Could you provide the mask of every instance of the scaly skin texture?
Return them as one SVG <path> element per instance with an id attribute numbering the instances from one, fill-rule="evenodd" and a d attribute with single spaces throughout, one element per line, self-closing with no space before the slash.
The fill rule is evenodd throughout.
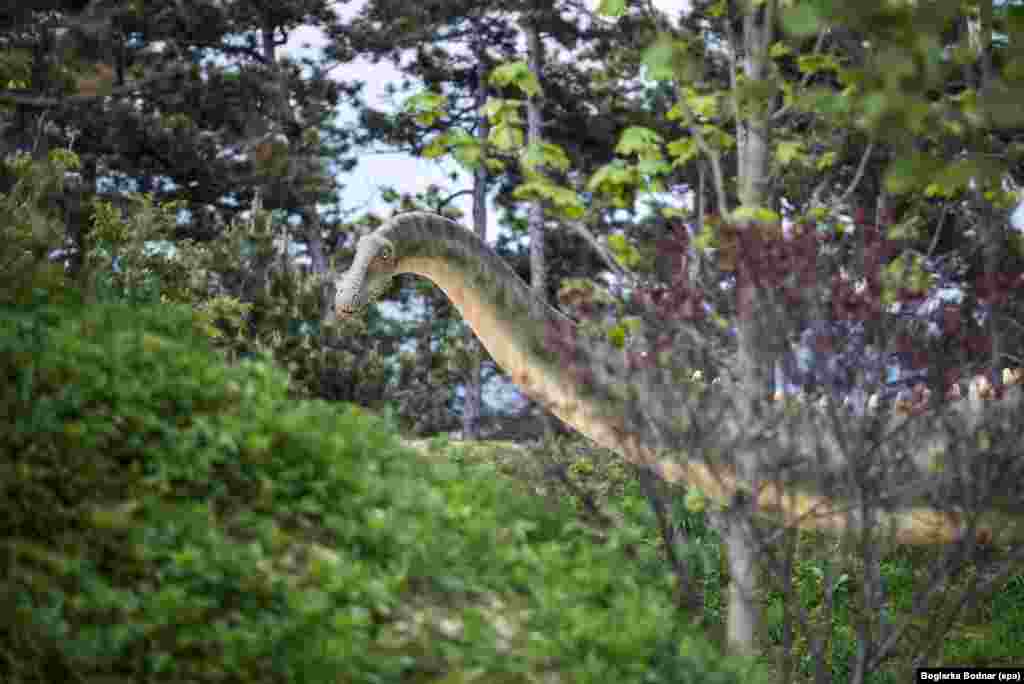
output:
<path id="1" fill-rule="evenodd" d="M 656 390 L 656 382 L 626 367 L 620 351 L 600 344 L 577 345 L 573 355 L 598 370 L 587 384 L 579 382 L 545 345 L 545 332 L 552 328 L 574 327 L 570 319 L 534 297 L 529 288 L 502 259 L 475 234 L 439 215 L 416 212 L 399 215 L 359 241 L 353 265 L 343 276 L 337 292 L 336 312 L 339 317 L 353 316 L 386 290 L 394 276 L 409 272 L 427 278 L 442 289 L 494 359 L 529 397 L 546 405 L 561 420 L 601 446 L 616 450 L 630 462 L 650 468 L 667 483 L 689 483 L 716 502 L 728 506 L 740 486 L 733 467 L 699 456 L 716 451 L 713 447 L 677 460 L 664 458 L 665 437 L 680 412 L 665 408 L 662 426 L 652 428 L 648 421 L 623 418 L 631 414 L 621 386 L 623 378 L 640 391 Z M 856 503 L 828 496 L 821 487 L 820 473 L 829 468 L 838 475 L 846 466 L 842 448 L 834 439 L 825 446 L 831 457 L 814 462 L 814 476 L 788 473 L 784 488 L 776 481 L 762 483 L 757 490 L 758 511 L 788 525 L 839 533 L 859 531 L 865 525 Z M 876 511 L 871 525 L 897 542 L 921 545 L 952 542 L 962 537 L 965 528 L 958 514 L 925 506 L 904 507 Z M 814 452 L 822 433 L 809 418 L 800 427 L 785 434 L 773 423 L 778 443 L 790 451 Z M 1024 539 L 1024 525 L 1004 515 L 997 530 L 980 524 L 974 531 L 979 541 Z M 703 430 L 725 448 L 737 434 L 758 434 L 759 425 L 737 426 L 734 421 L 724 421 Z M 915 456 L 916 474 L 928 476 L 931 456 Z M 764 473 L 786 461 L 784 452 Z M 689 422 L 707 414 L 689 412 Z M 922 442 L 919 451 L 935 453 Z"/>

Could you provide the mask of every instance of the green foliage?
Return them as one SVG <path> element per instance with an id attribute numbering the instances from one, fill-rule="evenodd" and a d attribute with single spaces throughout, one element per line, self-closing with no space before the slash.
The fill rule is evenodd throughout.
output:
<path id="1" fill-rule="evenodd" d="M 366 352 L 357 364 L 354 351 L 368 335 L 347 336 L 348 350 L 330 344 L 337 331 L 322 323 L 324 291 L 321 279 L 301 274 L 296 267 L 282 269 L 278 243 L 288 243 L 287 231 L 273 214 L 259 211 L 248 221 L 239 220 L 224 229 L 216 239 L 202 243 L 186 240 L 171 240 L 181 206 L 171 202 L 157 207 L 150 197 L 128 197 L 132 209 L 125 214 L 102 202 L 94 205 L 91 251 L 87 259 L 91 294 L 101 300 L 140 303 L 170 302 L 191 305 L 206 334 L 230 361 L 261 355 L 270 356 L 291 373 L 291 390 L 295 395 L 339 398 L 356 399 L 379 398 L 388 375 L 379 354 Z M 338 376 L 357 365 L 360 371 L 347 379 Z M 365 323 L 352 322 L 349 327 L 359 329 Z"/>
<path id="2" fill-rule="evenodd" d="M 610 250 L 619 262 L 628 268 L 635 268 L 640 265 L 642 258 L 638 249 L 633 245 L 629 243 L 624 235 L 616 233 L 608 236 L 607 243 Z"/>
<path id="3" fill-rule="evenodd" d="M 887 304 L 895 301 L 899 290 L 904 288 L 913 292 L 924 292 L 928 290 L 934 277 L 924 269 L 924 258 L 920 255 L 901 254 L 886 266 L 881 275 L 882 287 L 882 301 Z"/>
<path id="4" fill-rule="evenodd" d="M 692 137 L 684 137 L 668 143 L 667 148 L 670 155 L 673 159 L 672 167 L 683 166 L 690 161 L 698 157 L 699 149 L 696 139 Z"/>
<path id="5" fill-rule="evenodd" d="M 799 140 L 781 140 L 776 143 L 775 156 L 779 164 L 785 166 L 797 161 L 806 161 L 806 155 L 804 148 L 804 143 Z"/>
<path id="6" fill-rule="evenodd" d="M 530 70 L 528 64 L 524 61 L 513 61 L 500 65 L 494 69 L 489 79 L 491 84 L 503 87 L 513 85 L 517 87 L 530 98 L 540 93 L 540 85 L 536 76 Z"/>
<path id="7" fill-rule="evenodd" d="M 527 173 L 527 181 L 516 188 L 513 193 L 514 198 L 522 200 L 537 198 L 550 202 L 556 212 L 570 219 L 576 219 L 582 216 L 584 212 L 583 202 L 579 195 L 574 190 L 557 184 L 541 173 Z"/>
<path id="8" fill-rule="evenodd" d="M 483 157 L 484 149 L 476 137 L 465 131 L 460 129 L 455 129 L 449 133 L 447 143 L 457 161 L 465 167 L 469 169 L 474 169 L 480 162 Z"/>
<path id="9" fill-rule="evenodd" d="M 435 123 L 442 116 L 443 106 L 446 102 L 443 95 L 429 91 L 424 91 L 409 98 L 404 105 L 404 109 L 408 112 L 412 113 L 417 123 L 424 126 L 429 126 Z"/>
<path id="10" fill-rule="evenodd" d="M 91 292 L 102 299 L 151 304 L 162 299 L 178 302 L 188 302 L 195 288 L 189 258 L 176 253 L 196 253 L 196 246 L 190 241 L 173 241 L 173 232 L 176 226 L 176 215 L 184 206 L 179 202 L 170 202 L 157 206 L 151 195 L 134 195 L 126 198 L 132 209 L 126 214 L 108 202 L 94 201 L 90 238 L 91 250 L 86 256 L 86 267 L 90 275 Z"/>
<path id="11" fill-rule="evenodd" d="M 796 38 L 813 36 L 819 30 L 822 23 L 821 9 L 811 2 L 798 2 L 783 8 L 782 19 L 783 26 L 787 33 Z"/>
<path id="12" fill-rule="evenodd" d="M 0 81 L 6 89 L 22 89 L 27 87 L 31 78 L 32 62 L 32 51 L 25 49 L 5 49 L 0 52 Z"/>
<path id="13" fill-rule="evenodd" d="M 492 681 L 527 681 L 552 670 L 572 682 L 746 682 L 754 675 L 696 639 L 676 619 L 666 585 L 621 562 L 616 546 L 595 546 L 577 531 L 564 509 L 538 507 L 533 499 L 511 491 L 489 466 L 447 463 L 431 465 L 395 444 L 391 426 L 353 409 L 288 399 L 286 374 L 258 360 L 229 366 L 211 349 L 195 316 L 184 307 L 103 305 L 70 308 L 40 303 L 0 309 L 0 368 L 9 381 L 0 386 L 0 466 L 5 472 L 0 552 L 6 569 L 0 587 L 7 608 L 0 619 L 0 678 L 13 684 L 42 681 L 293 682 L 457 680 L 471 671 Z"/>
<path id="14" fill-rule="evenodd" d="M 648 128 L 640 127 L 629 127 L 621 135 L 620 140 L 615 150 L 619 154 L 637 154 L 641 156 L 660 153 L 659 147 L 662 139 L 658 133 Z"/>
<path id="15" fill-rule="evenodd" d="M 631 206 L 635 196 L 636 188 L 640 175 L 637 169 L 633 166 L 620 159 L 616 159 L 596 170 L 587 183 L 587 190 L 593 192 L 600 192 L 611 198 L 613 206 L 620 207 Z"/>
<path id="16" fill-rule="evenodd" d="M 513 125 L 506 121 L 502 121 L 494 125 L 491 129 L 488 139 L 498 150 L 507 151 L 513 150 L 522 146 L 524 141 L 524 135 L 522 129 Z"/>
<path id="17" fill-rule="evenodd" d="M 522 154 L 522 160 L 523 168 L 528 171 L 534 171 L 540 166 L 548 166 L 560 171 L 564 171 L 568 169 L 571 163 L 564 151 L 560 146 L 546 141 L 530 142 Z"/>
<path id="18" fill-rule="evenodd" d="M 625 12 L 626 6 L 626 0 L 601 0 L 596 11 L 604 16 L 616 17 L 622 16 Z"/>
<path id="19" fill-rule="evenodd" d="M 648 78 L 658 81 L 666 81 L 675 79 L 681 82 L 691 82 L 699 72 L 699 66 L 690 53 L 688 43 L 674 38 L 668 34 L 660 34 L 652 44 L 644 50 L 643 63 L 646 68 L 646 74 Z"/>
<path id="20" fill-rule="evenodd" d="M 78 158 L 63 151 L 55 151 L 43 162 L 34 161 L 27 155 L 16 155 L 4 159 L 0 173 L 8 188 L 0 197 L 0 303 L 25 302 L 33 299 L 38 290 L 63 291 L 66 285 L 62 265 L 51 261 L 50 255 L 64 246 L 65 230 L 59 214 L 59 204 L 53 199 L 59 197 L 64 187 L 66 175 L 78 168 Z"/>

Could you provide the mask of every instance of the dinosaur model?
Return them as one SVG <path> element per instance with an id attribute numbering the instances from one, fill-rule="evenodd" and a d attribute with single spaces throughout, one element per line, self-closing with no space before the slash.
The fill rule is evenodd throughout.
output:
<path id="1" fill-rule="evenodd" d="M 788 429 L 776 423 L 737 426 L 735 420 L 703 427 L 703 437 L 711 439 L 712 449 L 665 449 L 666 436 L 675 424 L 697 425 L 707 413 L 689 412 L 683 407 L 663 407 L 661 425 L 630 419 L 624 381 L 636 391 L 657 392 L 656 378 L 627 367 L 621 350 L 598 343 L 577 344 L 576 357 L 587 359 L 597 371 L 589 383 L 580 383 L 545 343 L 546 330 L 574 325 L 569 318 L 536 298 L 510 266 L 474 233 L 441 216 L 423 212 L 400 214 L 359 240 L 352 265 L 340 279 L 334 308 L 339 318 L 355 315 L 386 290 L 396 274 L 411 273 L 428 279 L 441 288 L 493 358 L 527 395 L 547 406 L 561 420 L 601 446 L 615 450 L 631 462 L 648 468 L 666 482 L 693 485 L 712 501 L 727 505 L 739 490 L 753 496 L 752 488 L 737 476 L 737 466 L 722 462 L 734 435 L 772 433 L 782 454 L 767 472 L 787 475 L 756 484 L 755 508 L 785 524 L 837 532 L 861 530 L 866 523 L 876 530 L 887 530 L 895 542 L 925 545 L 956 541 L 968 528 L 954 508 L 930 498 L 924 504 L 883 506 L 865 523 L 855 499 L 839 500 L 821 485 L 821 469 L 830 469 L 841 479 L 849 462 L 834 438 L 829 459 L 813 444 L 801 452 L 802 462 L 791 457 L 803 442 L 794 432 L 810 433 L 818 441 L 826 430 L 821 416 Z M 935 450 L 951 442 L 933 441 L 918 450 L 908 467 L 882 482 L 893 487 L 936 482 Z M 1024 539 L 1024 522 L 1010 514 L 994 524 L 970 526 L 979 541 Z M 1021 509 L 1015 498 L 1009 509 L 1015 514 Z M 916 437 L 931 438 L 922 431 Z"/>

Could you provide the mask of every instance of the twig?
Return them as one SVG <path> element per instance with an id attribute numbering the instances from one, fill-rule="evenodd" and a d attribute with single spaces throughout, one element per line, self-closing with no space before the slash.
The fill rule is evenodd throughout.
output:
<path id="1" fill-rule="evenodd" d="M 825 37 L 828 32 L 828 28 L 822 28 L 819 32 L 812 55 L 817 55 L 821 50 Z M 792 102 L 781 108 L 771 115 L 772 120 L 780 118 L 786 114 L 792 107 Z M 805 88 L 814 72 L 806 72 L 801 80 L 799 87 L 801 90 Z"/>
<path id="2" fill-rule="evenodd" d="M 941 235 L 944 224 L 949 212 L 948 213 L 948 208 L 944 207 L 934 235 L 925 258 L 930 258 L 937 247 L 938 242 Z"/>
<path id="3" fill-rule="evenodd" d="M 861 180 L 865 171 L 867 162 L 873 150 L 874 145 L 874 141 L 871 141 L 865 150 L 860 161 L 854 177 L 849 185 L 839 198 L 837 204 L 844 202 L 850 194 L 854 191 Z"/>

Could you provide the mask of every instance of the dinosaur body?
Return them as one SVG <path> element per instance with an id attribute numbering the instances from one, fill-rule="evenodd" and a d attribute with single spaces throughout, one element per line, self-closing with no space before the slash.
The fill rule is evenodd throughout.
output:
<path id="1" fill-rule="evenodd" d="M 560 419 L 601 446 L 616 450 L 631 462 L 651 469 L 666 482 L 692 484 L 714 501 L 727 505 L 743 484 L 737 479 L 735 466 L 692 454 L 678 460 L 665 457 L 666 434 L 671 436 L 681 414 L 689 424 L 704 415 L 683 407 L 661 407 L 661 425 L 623 417 L 630 415 L 622 381 L 626 378 L 635 390 L 656 391 L 657 378 L 627 368 L 621 351 L 598 343 L 572 350 L 576 357 L 588 360 L 596 371 L 588 383 L 581 383 L 545 345 L 546 331 L 574 325 L 566 316 L 537 299 L 509 265 L 475 234 L 439 215 L 417 212 L 397 216 L 359 242 L 353 263 L 338 287 L 336 311 L 339 316 L 352 316 L 384 291 L 396 274 L 411 273 L 427 278 L 442 289 L 494 359 L 528 396 L 546 405 Z M 757 490 L 757 508 L 789 525 L 837 532 L 855 532 L 864 525 L 855 503 L 833 499 L 812 482 L 821 483 L 820 471 L 808 475 L 806 465 L 787 468 L 784 451 L 766 472 L 786 472 L 786 478 L 761 484 Z M 888 531 L 896 542 L 915 544 L 948 543 L 961 537 L 965 528 L 957 514 L 925 505 L 877 511 L 871 524 Z M 704 432 L 723 450 L 740 434 L 757 434 L 758 425 L 738 425 L 728 419 Z M 846 464 L 840 440 L 833 439 L 829 450 L 809 446 L 818 459 L 813 468 L 829 470 L 840 477 Z M 780 445 L 796 451 L 808 441 L 799 434 L 765 423 Z M 926 452 L 907 466 L 907 482 L 934 467 Z M 1001 538 L 1024 538 L 1024 525 L 1000 525 Z M 800 431 L 812 441 L 822 437 L 809 422 Z M 989 527 L 974 530 L 979 539 L 990 540 L 995 532 Z"/>

